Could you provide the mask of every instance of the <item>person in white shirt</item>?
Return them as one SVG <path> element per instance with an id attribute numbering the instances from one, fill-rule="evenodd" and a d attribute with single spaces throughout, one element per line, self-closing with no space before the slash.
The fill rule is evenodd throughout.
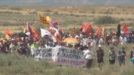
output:
<path id="1" fill-rule="evenodd" d="M 90 45 L 87 50 L 84 51 L 84 54 L 86 62 L 86 68 L 90 69 L 92 64 L 94 53 L 95 52 L 91 49 Z"/>
<path id="2" fill-rule="evenodd" d="M 120 36 L 120 43 L 122 46 L 125 42 L 125 38 L 122 34 L 122 36 Z"/>

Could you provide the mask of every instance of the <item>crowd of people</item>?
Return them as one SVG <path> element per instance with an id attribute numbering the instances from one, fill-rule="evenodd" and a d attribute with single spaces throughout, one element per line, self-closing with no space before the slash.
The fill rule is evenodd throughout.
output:
<path id="1" fill-rule="evenodd" d="M 127 35 L 123 34 L 119 37 L 115 36 L 117 35 L 113 33 L 109 34 L 105 34 L 100 37 L 98 37 L 97 35 L 93 35 L 90 32 L 88 38 L 85 34 L 81 33 L 77 35 L 70 35 L 72 34 L 65 35 L 62 37 L 62 41 L 63 39 L 71 37 L 71 38 L 75 38 L 80 41 L 79 42 L 78 44 L 68 44 L 64 42 L 60 41 L 61 42 L 53 42 L 51 39 L 46 41 L 42 40 L 38 40 L 30 37 L 22 37 L 18 39 L 17 40 L 13 38 L 9 39 L 1 39 L 0 42 L 0 52 L 3 53 L 7 53 L 5 54 L 12 53 L 17 53 L 23 55 L 34 56 L 36 51 L 32 50 L 32 48 L 38 49 L 43 48 L 59 46 L 63 46 L 71 48 L 75 48 L 76 50 L 80 50 L 84 52 L 85 57 L 86 61 L 86 66 L 87 68 L 91 68 L 93 58 L 95 54 L 98 61 L 98 65 L 99 69 L 102 69 L 103 61 L 103 59 L 105 52 L 101 47 L 101 46 L 106 45 L 108 46 L 112 44 L 113 45 L 110 49 L 108 53 L 109 59 L 110 64 L 113 65 L 115 62 L 115 58 L 118 57 L 120 67 L 121 66 L 125 64 L 125 55 L 126 57 L 125 47 L 121 47 L 123 48 L 117 53 L 115 53 L 114 46 L 116 46 L 126 44 L 130 44 L 134 43 L 134 34 L 131 34 Z M 130 58 L 134 66 L 134 46 L 133 46 L 130 52 Z M 92 49 L 96 47 L 98 47 L 98 50 L 96 52 Z M 48 37 L 48 39 L 50 38 L 49 35 L 45 35 L 45 37 Z"/>

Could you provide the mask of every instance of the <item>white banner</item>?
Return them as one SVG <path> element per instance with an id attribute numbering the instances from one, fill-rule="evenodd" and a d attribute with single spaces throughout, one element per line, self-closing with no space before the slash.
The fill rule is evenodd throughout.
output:
<path id="1" fill-rule="evenodd" d="M 84 55 L 82 51 L 75 50 L 70 48 L 62 47 L 53 47 L 49 48 L 43 48 L 39 50 L 36 51 L 35 58 L 38 59 L 45 59 L 58 64 L 58 65 L 62 65 L 71 66 L 69 65 L 74 66 L 85 66 L 85 64 Z"/>

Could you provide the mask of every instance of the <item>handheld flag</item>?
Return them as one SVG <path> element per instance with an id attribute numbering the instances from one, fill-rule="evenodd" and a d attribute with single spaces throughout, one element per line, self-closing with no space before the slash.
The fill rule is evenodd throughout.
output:
<path id="1" fill-rule="evenodd" d="M 36 30 L 32 29 L 32 33 L 35 35 L 33 36 L 39 40 L 40 39 L 40 35 L 39 34 Z"/>
<path id="2" fill-rule="evenodd" d="M 45 19 L 47 18 L 45 18 L 41 15 L 39 13 L 40 22 L 43 22 L 41 23 L 48 25 L 46 26 L 50 26 L 49 22 Z"/>
<path id="3" fill-rule="evenodd" d="M 124 32 L 126 35 L 130 34 L 130 30 L 129 32 L 127 25 L 125 23 L 123 27 Z"/>
<path id="4" fill-rule="evenodd" d="M 94 33 L 94 32 L 91 24 L 89 23 L 88 23 L 85 28 L 85 32 L 87 37 L 91 34 L 93 37 Z"/>
<path id="5" fill-rule="evenodd" d="M 11 37 L 11 32 L 9 30 L 5 29 L 4 31 L 5 31 L 6 36 L 5 36 L 7 39 Z"/>
<path id="6" fill-rule="evenodd" d="M 76 34 L 76 28 L 74 24 L 73 33 L 74 37 Z"/>
<path id="7" fill-rule="evenodd" d="M 101 37 L 101 27 L 97 27 L 99 28 L 97 29 L 96 34 L 99 36 L 97 37 Z"/>
<path id="8" fill-rule="evenodd" d="M 46 29 L 40 28 L 41 33 L 41 37 L 45 37 L 43 36 L 48 35 L 54 40 L 52 41 L 56 42 L 56 38 L 47 30 Z"/>
<path id="9" fill-rule="evenodd" d="M 30 37 L 33 37 L 34 35 L 31 27 L 29 27 L 31 26 L 27 24 L 27 29 L 30 34 Z"/>

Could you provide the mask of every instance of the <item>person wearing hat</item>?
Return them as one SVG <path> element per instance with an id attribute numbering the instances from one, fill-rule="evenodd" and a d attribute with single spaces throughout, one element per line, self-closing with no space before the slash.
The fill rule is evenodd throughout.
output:
<path id="1" fill-rule="evenodd" d="M 101 45 L 98 45 L 98 50 L 96 52 L 97 57 L 98 65 L 99 70 L 102 70 L 102 66 L 104 61 L 103 60 L 104 55 L 104 51 L 101 47 Z"/>
<path id="2" fill-rule="evenodd" d="M 108 53 L 109 61 L 110 65 L 116 64 L 115 63 L 116 54 L 113 46 L 111 47 L 110 48 L 110 49 Z"/>
<path id="3" fill-rule="evenodd" d="M 120 51 L 119 49 L 117 56 L 118 54 L 118 58 L 119 64 L 120 66 L 125 65 L 125 60 L 126 54 L 125 47 L 122 47 Z"/>
<path id="4" fill-rule="evenodd" d="M 130 55 L 130 59 L 133 65 L 134 65 L 134 45 L 133 45 L 131 50 L 130 51 L 128 55 Z"/>

